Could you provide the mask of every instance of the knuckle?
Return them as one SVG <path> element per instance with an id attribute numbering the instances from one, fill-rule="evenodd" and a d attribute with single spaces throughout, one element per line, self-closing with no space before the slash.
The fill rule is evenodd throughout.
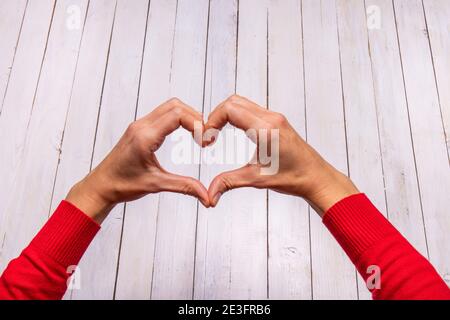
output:
<path id="1" fill-rule="evenodd" d="M 175 105 L 172 109 L 172 111 L 175 115 L 180 116 L 184 113 L 184 108 L 180 105 Z"/>
<path id="2" fill-rule="evenodd" d="M 127 135 L 132 136 L 136 136 L 140 130 L 140 123 L 138 121 L 134 121 L 128 126 L 127 131 L 126 130 Z"/>
<path id="3" fill-rule="evenodd" d="M 234 94 L 230 96 L 227 100 L 229 102 L 234 103 L 238 103 L 242 102 L 243 98 L 240 96 L 236 94 Z"/>
<path id="4" fill-rule="evenodd" d="M 271 123 L 278 127 L 281 126 L 285 125 L 287 121 L 286 117 L 283 114 L 275 112 L 275 113 L 272 114 L 271 121 L 272 119 Z"/>
<path id="5" fill-rule="evenodd" d="M 232 180 L 229 175 L 222 174 L 221 177 L 221 183 L 223 184 L 225 191 L 227 191 L 233 189 L 233 185 L 234 187 Z"/>
<path id="6" fill-rule="evenodd" d="M 232 102 L 227 100 L 223 105 L 222 107 L 226 112 L 230 111 L 235 108 L 235 104 Z"/>
<path id="7" fill-rule="evenodd" d="M 168 103 L 174 106 L 176 106 L 181 105 L 181 101 L 180 99 L 176 97 L 171 97 L 173 98 L 169 99 Z"/>
<path id="8" fill-rule="evenodd" d="M 194 194 L 194 190 L 193 181 L 189 180 L 182 188 L 181 192 L 185 195 L 190 195 Z"/>

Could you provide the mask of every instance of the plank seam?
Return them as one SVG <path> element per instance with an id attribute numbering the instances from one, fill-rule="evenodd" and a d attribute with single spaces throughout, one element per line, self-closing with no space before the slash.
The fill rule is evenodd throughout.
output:
<path id="1" fill-rule="evenodd" d="M 392 3 L 394 18 L 398 46 L 400 62 L 402 71 L 402 75 L 405 99 L 407 110 L 409 127 L 413 153 L 415 171 L 419 197 L 419 201 L 421 210 L 424 231 L 427 256 L 428 260 L 430 258 L 428 245 L 428 241 L 427 237 L 425 220 L 424 215 L 422 199 L 421 190 L 418 171 L 416 155 L 413 135 L 412 130 L 411 118 L 410 117 L 409 104 L 406 86 L 406 82 L 405 77 L 403 60 L 401 51 L 401 47 L 399 34 L 398 29 L 397 17 L 394 0 L 392 0 Z"/>
<path id="2" fill-rule="evenodd" d="M 47 53 L 49 39 L 53 25 L 54 16 L 56 8 L 56 4 L 57 0 L 55 0 L 53 7 L 52 15 L 51 18 L 48 31 L 45 47 L 41 64 L 40 68 L 37 82 L 36 87 L 34 94 L 29 117 L 26 130 L 25 131 L 25 139 L 27 139 L 30 124 L 32 115 L 33 113 L 36 100 L 37 94 L 39 87 L 42 73 L 43 65 L 44 65 Z"/>
<path id="3" fill-rule="evenodd" d="M 303 0 L 300 0 L 300 17 L 301 21 L 300 22 L 302 42 L 302 60 L 303 84 L 304 106 L 304 117 L 305 137 L 305 141 L 308 142 L 308 137 L 307 114 L 307 106 L 306 83 L 305 59 L 304 40 L 304 30 L 303 7 Z M 311 299 L 312 301 L 314 296 L 313 291 L 313 282 L 312 259 L 312 237 L 311 232 L 312 234 L 311 227 L 311 207 L 312 206 L 308 205 L 308 219 L 309 241 L 309 247 L 310 255 L 309 253 L 310 261 L 310 279 Z"/>
<path id="4" fill-rule="evenodd" d="M 336 27 L 338 44 L 339 60 L 339 64 L 341 84 L 341 90 L 342 100 L 343 112 L 344 128 L 346 148 L 347 172 L 350 179 L 350 166 L 348 141 L 348 137 L 346 117 L 345 98 L 344 94 L 343 75 L 342 68 L 341 47 L 340 38 L 339 19 L 337 7 L 335 7 L 336 21 Z M 355 267 L 354 269 L 356 288 L 357 297 L 358 301 L 360 298 L 358 280 L 358 275 Z"/>
<path id="5" fill-rule="evenodd" d="M 144 60 L 144 56 L 146 48 L 146 44 L 148 29 L 148 23 L 149 19 L 150 9 L 151 0 L 148 0 L 147 10 L 147 14 L 145 28 L 143 39 L 143 43 L 140 68 L 137 88 L 137 92 L 135 108 L 134 117 L 134 121 L 138 120 L 137 119 L 138 109 L 139 105 L 140 93 L 142 78 L 142 73 Z M 119 243 L 117 264 L 113 292 L 113 300 L 116 300 L 116 294 L 118 278 L 120 265 L 120 258 L 122 250 L 123 235 L 126 217 L 127 202 L 123 204 L 123 216 L 121 230 Z"/>
<path id="6" fill-rule="evenodd" d="M 155 266 L 155 262 L 157 245 L 158 229 L 159 224 L 160 208 L 161 197 L 162 196 L 158 195 L 158 205 L 156 213 L 155 233 L 154 244 L 153 261 L 151 282 L 150 291 L 150 299 L 152 299 L 153 295 L 154 276 Z M 175 13 L 173 32 L 172 39 L 171 57 L 170 66 L 168 86 L 170 89 L 172 80 L 173 66 L 173 57 L 175 45 L 175 38 L 177 25 L 179 0 L 176 0 Z"/>
<path id="7" fill-rule="evenodd" d="M 58 148 L 58 160 L 53 181 L 52 191 L 48 211 L 47 217 L 49 218 L 51 214 L 51 210 L 53 203 L 54 193 L 59 170 L 60 161 L 61 159 L 62 147 L 64 139 L 68 116 L 71 106 L 73 94 L 73 90 L 78 69 L 79 58 L 80 56 L 81 46 L 83 39 L 86 23 L 90 5 L 90 0 L 87 0 L 87 5 L 83 25 L 80 40 L 78 46 L 78 51 L 75 66 L 74 73 L 72 79 L 72 83 L 70 91 L 70 95 L 68 105 L 66 112 L 64 123 L 63 130 Z"/>
<path id="8" fill-rule="evenodd" d="M 0 107 L 0 117 L 1 117 L 4 104 L 8 90 L 11 76 L 14 67 L 17 50 L 21 38 L 22 32 L 22 30 L 29 2 L 29 0 L 27 0 L 26 4 L 25 5 L 24 12 L 22 18 L 17 41 L 15 46 L 11 65 L 6 85 L 5 90 Z"/>
<path id="9" fill-rule="evenodd" d="M 202 110 L 203 115 L 205 111 L 206 87 L 206 79 L 208 55 L 209 36 L 211 8 L 211 0 L 208 0 L 208 8 L 206 34 L 206 42 L 204 58 L 204 70 L 203 87 Z M 194 244 L 193 270 L 192 289 L 192 300 L 195 296 L 195 288 L 196 266 L 197 243 L 198 241 L 198 226 L 199 206 L 199 202 L 197 199 L 196 204 L 196 217 L 194 239 L 195 239 Z M 201 162 L 202 148 L 200 148 L 200 159 L 198 167 L 198 172 L 197 176 L 199 181 L 201 178 Z"/>
<path id="10" fill-rule="evenodd" d="M 103 96 L 104 92 L 107 73 L 108 73 L 109 61 L 111 49 L 112 40 L 115 27 L 116 14 L 117 10 L 117 0 L 115 5 L 113 21 L 112 23 L 110 36 L 107 54 L 105 69 L 103 79 L 99 104 L 99 108 L 97 116 L 97 121 L 94 136 L 90 165 L 90 171 L 92 171 L 93 162 L 94 154 L 96 143 L 98 131 L 100 116 L 102 108 L 103 100 Z"/>
<path id="11" fill-rule="evenodd" d="M 105 85 L 106 77 L 108 69 L 109 60 L 112 40 L 113 30 L 114 30 L 116 14 L 117 4 L 117 0 L 116 0 L 114 12 L 113 21 L 111 26 L 111 30 L 107 53 L 105 69 L 103 79 L 99 104 L 99 109 L 97 115 L 97 120 L 95 129 L 93 145 L 92 149 L 91 158 L 89 169 L 89 171 L 92 171 L 94 153 L 95 149 L 97 135 L 100 116 L 102 103 L 103 103 L 103 96 Z M 69 300 L 73 300 L 73 292 L 74 294 L 73 290 L 70 294 Z"/>
<path id="12" fill-rule="evenodd" d="M 381 165 L 383 182 L 384 199 L 387 219 L 389 219 L 389 208 L 388 204 L 386 187 L 385 166 L 383 156 L 381 139 L 380 128 L 379 117 L 380 111 L 379 113 L 378 103 L 375 91 L 375 85 L 374 72 L 373 68 L 372 53 L 371 55 L 372 50 L 370 42 L 369 35 L 367 28 L 364 28 L 366 32 L 367 39 L 368 51 L 370 62 L 370 69 L 372 81 L 373 97 L 375 107 L 376 115 L 377 132 L 379 149 Z M 364 9 L 364 16 L 367 20 L 367 15 L 366 0 L 363 1 Z"/>
<path id="13" fill-rule="evenodd" d="M 445 126 L 441 100 L 437 77 L 433 51 L 429 32 L 428 24 L 424 2 L 423 0 L 420 2 L 422 3 L 423 15 L 427 34 L 426 34 L 428 42 L 430 52 L 430 56 L 432 64 L 434 76 L 436 90 L 439 106 L 440 113 L 442 124 L 444 135 L 444 145 L 446 150 L 449 163 L 450 165 L 450 151 L 448 147 L 447 149 L 447 142 L 449 137 L 448 137 L 450 133 L 446 132 L 446 128 Z"/>

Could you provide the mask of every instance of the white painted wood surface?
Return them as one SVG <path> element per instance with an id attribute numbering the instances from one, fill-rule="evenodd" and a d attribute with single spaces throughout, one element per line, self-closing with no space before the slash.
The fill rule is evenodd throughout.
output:
<path id="1" fill-rule="evenodd" d="M 450 281 L 449 239 L 450 217 L 445 210 L 450 204 L 449 138 L 450 6 L 446 0 L 202 0 L 89 0 L 4 0 L 0 2 L 0 13 L 8 18 L 0 20 L 0 180 L 0 271 L 27 244 L 75 182 L 103 159 L 135 117 L 139 118 L 174 95 L 208 115 L 219 102 L 236 92 L 272 110 L 284 113 L 299 133 L 339 169 L 349 175 L 423 255 L 428 255 L 442 276 Z M 161 299 L 165 298 L 208 299 L 312 299 L 364 299 L 369 297 L 353 266 L 315 214 L 303 200 L 267 191 L 246 188 L 224 194 L 216 209 L 205 209 L 195 199 L 166 192 L 115 208 L 80 264 L 81 289 L 67 292 L 66 299 Z M 202 163 L 177 164 L 171 153 L 179 143 L 170 136 L 157 154 L 162 164 L 173 172 L 198 177 L 207 187 L 215 175 L 240 164 L 210 164 L 225 142 L 223 135 L 214 147 L 202 150 Z M 380 27 L 367 24 L 375 12 L 380 14 Z M 182 129 L 173 136 L 189 137 Z M 237 154 L 239 150 L 226 150 L 227 155 Z M 200 156 L 200 148 L 194 147 L 194 155 Z M 247 139 L 237 129 L 239 139 Z"/>
<path id="2" fill-rule="evenodd" d="M 419 184 L 423 208 L 424 224 L 426 229 L 429 258 L 441 275 L 448 280 L 450 273 L 450 234 L 448 230 L 450 226 L 450 216 L 447 209 L 450 204 L 448 193 L 450 189 L 450 172 L 448 164 L 448 158 L 437 90 L 423 9 L 421 1 L 415 0 L 396 0 L 394 4 L 403 68 L 406 93 L 408 103 L 413 143 L 416 159 Z"/>
<path id="3" fill-rule="evenodd" d="M 6 199 L 6 210 L 8 218 L 5 227 L 7 231 L 3 242 L 2 257 L 0 264 L 0 270 L 3 270 L 8 261 L 16 256 L 32 238 L 48 218 L 55 175 L 60 151 L 59 149 L 62 137 L 67 109 L 69 104 L 74 75 L 76 67 L 80 42 L 82 35 L 85 15 L 87 7 L 87 1 L 64 0 L 57 2 L 39 83 L 35 98 L 32 104 L 33 111 L 29 124 L 23 152 L 20 157 L 16 159 L 17 163 L 15 180 L 9 195 Z M 68 14 L 67 9 L 71 6 L 75 6 L 79 14 L 79 27 L 75 29 L 69 28 L 67 24 Z"/>
<path id="4" fill-rule="evenodd" d="M 308 206 L 306 202 L 296 197 L 289 197 L 269 190 L 268 207 L 268 261 L 269 299 L 312 299 L 311 277 L 310 236 Z M 302 14 L 301 1 L 297 0 L 272 0 L 269 4 L 268 27 L 268 89 L 268 103 L 269 109 L 284 114 L 302 137 L 306 139 L 306 124 L 303 63 L 302 24 Z"/>
<path id="5" fill-rule="evenodd" d="M 61 146 L 61 154 L 56 174 L 55 185 L 52 200 L 52 208 L 50 212 L 54 211 L 70 190 L 71 186 L 87 175 L 91 167 L 92 156 L 96 132 L 99 110 L 102 98 L 103 89 L 114 16 L 116 5 L 116 1 L 104 0 L 90 2 L 88 14 L 80 50 L 79 60 L 74 82 L 70 104 L 65 123 L 64 136 Z M 87 276 L 82 270 L 80 276 L 82 286 Z M 69 290 L 66 294 L 67 299 L 73 293 Z M 85 141 L 81 144 L 77 141 Z"/>
<path id="6" fill-rule="evenodd" d="M 379 126 L 380 143 L 383 163 L 387 207 L 386 215 L 389 219 L 402 233 L 423 255 L 427 257 L 427 252 L 423 221 L 416 170 L 414 154 L 411 138 L 407 104 L 402 74 L 402 68 L 394 15 L 391 0 L 366 0 L 366 9 L 372 14 L 372 6 L 378 7 L 382 15 L 382 23 L 380 28 L 369 29 L 369 46 L 373 75 L 373 79 Z"/>
<path id="7" fill-rule="evenodd" d="M 198 214 L 194 293 L 194 299 L 229 299 L 233 297 L 232 288 L 235 284 L 232 275 L 232 271 L 236 266 L 232 259 L 232 242 L 234 221 L 232 213 L 239 202 L 237 193 L 230 193 L 228 197 L 223 197 L 216 208 L 210 209 L 199 206 Z M 205 78 L 204 111 L 205 117 L 219 104 L 235 92 L 237 39 L 238 1 L 220 0 L 211 2 L 208 36 L 207 59 Z M 210 184 L 213 178 L 221 172 L 235 169 L 240 165 L 221 163 L 212 164 L 214 159 L 225 159 L 224 149 L 227 144 L 225 130 L 230 130 L 230 126 L 226 126 L 214 145 L 202 151 L 203 160 L 201 165 L 200 180 L 206 187 Z M 227 155 L 236 156 L 236 148 L 227 149 Z"/>
<path id="8" fill-rule="evenodd" d="M 2 18 L 0 21 L 0 34 L 2 35 L 2 39 L 0 42 L 0 114 L 1 114 L 5 95 L 8 85 L 11 71 L 13 67 L 17 44 L 20 38 L 22 24 L 26 10 L 28 0 L 12 0 L 6 1 L 0 1 L 0 15 Z"/>
<path id="9" fill-rule="evenodd" d="M 145 0 L 138 0 L 131 2 L 124 0 L 118 0 L 115 15 L 113 32 L 101 104 L 93 155 L 93 167 L 99 164 L 115 145 L 135 117 L 142 59 L 149 1 Z M 83 258 L 79 266 L 81 274 L 81 288 L 72 292 L 72 299 L 112 299 L 114 295 L 118 257 L 122 232 L 124 204 L 115 207 L 103 224 L 102 228 Z"/>
<path id="10" fill-rule="evenodd" d="M 158 212 L 159 194 L 148 196 L 135 202 L 127 204 L 124 219 L 123 234 L 115 295 L 116 299 L 147 299 L 151 298 L 156 230 Z M 170 98 L 170 85 L 173 45 L 173 35 L 175 31 L 177 4 L 177 0 L 152 0 L 150 4 L 149 17 L 146 38 L 146 45 L 143 58 L 142 75 L 138 100 L 137 119 L 152 111 L 154 108 Z M 136 243 L 142 244 L 136 247 Z"/>
<path id="11" fill-rule="evenodd" d="M 56 177 L 51 212 L 55 210 L 59 203 L 63 200 L 74 184 L 87 175 L 90 170 L 98 117 L 102 97 L 104 80 L 107 67 L 108 55 L 116 5 L 115 1 L 105 0 L 97 0 L 90 4 L 80 50 L 79 60 L 74 82 L 70 104 L 65 123 L 64 136 L 61 147 L 61 154 Z M 82 145 L 77 141 L 85 141 Z"/>
<path id="12" fill-rule="evenodd" d="M 231 209 L 232 230 L 231 239 L 231 297 L 239 299 L 266 299 L 268 294 L 267 272 L 267 191 L 249 188 L 242 188 L 236 194 L 228 193 L 222 196 L 221 200 L 231 196 L 234 200 Z M 262 106 L 267 106 L 267 34 L 268 0 L 239 0 L 239 9 L 237 56 L 236 93 L 246 97 Z M 237 131 L 242 140 L 245 135 L 242 131 Z"/>
<path id="13" fill-rule="evenodd" d="M 39 80 L 50 27 L 53 14 L 54 0 L 31 2 L 22 29 L 20 42 L 16 52 L 15 59 L 16 65 L 10 76 L 8 88 L 3 103 L 3 109 L 0 119 L 0 142 L 1 146 L 0 159 L 0 208 L 0 238 L 3 242 L 6 229 L 7 217 L 10 213 L 6 208 L 7 202 L 10 197 L 15 177 L 18 173 L 18 167 L 23 151 L 31 113 Z"/>
<path id="14" fill-rule="evenodd" d="M 426 22 L 434 66 L 436 81 L 438 87 L 439 99 L 443 121 L 445 127 L 447 150 L 449 157 L 449 165 L 450 163 L 450 57 L 450 41 L 447 40 L 450 38 L 450 2 L 446 0 L 423 0 Z"/>
<path id="15" fill-rule="evenodd" d="M 303 32 L 306 97 L 307 139 L 330 163 L 343 172 L 347 174 L 347 151 L 342 89 L 339 46 L 335 1 L 331 0 L 321 1 L 303 0 Z M 334 298 L 347 299 L 357 299 L 356 274 L 355 270 L 344 253 L 323 225 L 320 219 L 313 210 L 310 210 L 311 222 L 311 247 L 313 299 L 330 299 Z"/>
<path id="16" fill-rule="evenodd" d="M 194 278 L 196 230 L 198 201 L 196 199 L 178 194 L 168 193 L 163 193 L 159 195 L 157 233 L 152 288 L 152 299 L 192 299 Z M 175 29 L 170 80 L 170 96 L 177 97 L 198 111 L 202 111 L 203 101 L 204 79 L 205 67 L 209 4 L 208 0 L 201 0 L 193 2 L 188 0 L 179 0 L 177 7 L 176 25 Z M 179 143 L 177 139 L 192 141 L 191 134 L 180 128 L 175 135 L 178 139 L 168 138 L 158 153 L 158 157 L 164 168 L 174 173 L 199 178 L 199 165 L 194 161 L 177 163 L 172 152 Z M 201 148 L 192 143 L 192 155 L 198 157 Z"/>
<path id="17" fill-rule="evenodd" d="M 367 24 L 364 3 L 359 0 L 337 0 L 337 15 L 342 74 L 344 108 L 346 123 L 349 171 L 349 175 L 358 187 L 360 191 L 366 193 L 380 211 L 386 213 L 383 173 L 383 160 L 380 153 L 380 144 L 371 65 L 368 46 Z M 359 298 L 370 299 L 370 295 L 362 278 L 358 276 L 358 288 Z"/>

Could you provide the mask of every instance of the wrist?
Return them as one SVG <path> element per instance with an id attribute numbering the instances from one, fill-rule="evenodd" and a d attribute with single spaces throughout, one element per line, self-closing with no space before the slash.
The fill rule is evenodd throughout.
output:
<path id="1" fill-rule="evenodd" d="M 355 194 L 359 194 L 360 192 L 349 178 L 334 168 L 329 165 L 327 169 L 322 171 L 323 172 L 323 176 L 315 181 L 313 190 L 306 199 L 317 213 L 322 217 L 332 206 L 343 199 Z"/>
<path id="2" fill-rule="evenodd" d="M 69 192 L 65 200 L 69 202 L 97 222 L 101 224 L 115 205 L 112 201 L 108 200 L 99 189 L 100 183 L 96 183 L 94 182 L 91 174 L 73 186 Z"/>

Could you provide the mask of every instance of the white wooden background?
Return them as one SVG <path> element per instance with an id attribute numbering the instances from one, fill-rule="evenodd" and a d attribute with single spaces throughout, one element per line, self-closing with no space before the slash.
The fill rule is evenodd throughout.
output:
<path id="1" fill-rule="evenodd" d="M 207 114 L 222 100 L 236 92 L 286 115 L 295 128 L 335 166 L 349 175 L 424 256 L 428 257 L 446 281 L 450 284 L 450 0 L 87 0 L 0 0 L 0 272 L 31 239 L 73 185 L 102 160 L 130 123 L 174 95 Z M 208 299 L 332 299 L 368 299 L 369 295 L 351 263 L 326 230 L 317 215 L 301 199 L 256 189 L 241 189 L 226 194 L 216 209 L 205 209 L 193 198 L 172 194 L 151 195 L 139 201 L 115 207 L 80 264 L 80 288 L 67 292 L 66 299 Z M 218 165 L 175 165 L 170 158 L 173 143 L 169 138 L 158 155 L 167 169 L 199 178 L 207 187 L 215 175 L 234 166 Z"/>

